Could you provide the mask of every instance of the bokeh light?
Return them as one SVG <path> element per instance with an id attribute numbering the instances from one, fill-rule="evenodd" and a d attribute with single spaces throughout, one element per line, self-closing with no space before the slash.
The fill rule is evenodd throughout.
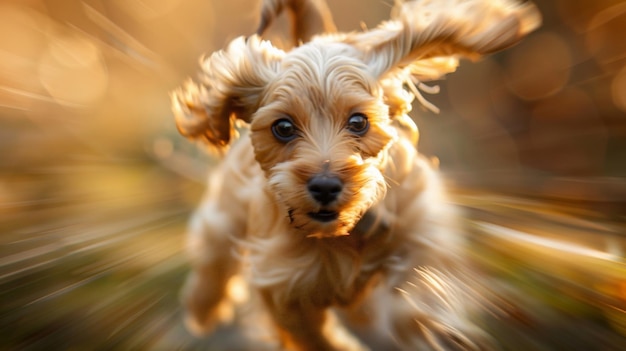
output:
<path id="1" fill-rule="evenodd" d="M 611 93 L 614 104 L 620 109 L 626 113 L 626 65 L 616 76 L 613 80 L 611 88 Z"/>
<path id="2" fill-rule="evenodd" d="M 88 105 L 103 97 L 108 84 L 108 73 L 100 52 L 97 46 L 88 39 L 74 34 L 62 34 L 54 36 L 51 32 L 49 46 L 40 59 L 38 73 L 42 84 L 50 96 L 60 105 Z"/>
<path id="3" fill-rule="evenodd" d="M 558 36 L 550 33 L 540 33 L 530 38 L 512 50 L 507 67 L 509 88 L 518 96 L 524 99 L 533 100 L 544 98 L 556 93 L 563 89 L 569 79 L 572 60 L 566 42 Z"/>

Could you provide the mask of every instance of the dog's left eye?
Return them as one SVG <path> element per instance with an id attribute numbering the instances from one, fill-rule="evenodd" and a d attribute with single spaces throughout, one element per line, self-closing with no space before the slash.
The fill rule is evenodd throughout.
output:
<path id="1" fill-rule="evenodd" d="M 297 129 L 291 121 L 287 119 L 279 119 L 272 125 L 271 129 L 274 136 L 280 141 L 285 143 L 290 141 L 297 137 Z"/>
<path id="2" fill-rule="evenodd" d="M 360 113 L 354 113 L 348 120 L 347 127 L 349 131 L 357 135 L 361 136 L 365 134 L 369 128 L 369 123 L 367 118 L 364 114 Z"/>

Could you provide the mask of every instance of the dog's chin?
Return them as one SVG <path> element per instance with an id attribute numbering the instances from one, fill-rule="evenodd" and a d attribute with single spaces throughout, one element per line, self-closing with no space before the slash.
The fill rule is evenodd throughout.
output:
<path id="1" fill-rule="evenodd" d="M 351 230 L 353 229 L 360 216 L 343 211 L 321 209 L 314 211 L 310 211 L 296 214 L 293 210 L 290 216 L 292 220 L 291 225 L 299 232 L 308 237 L 321 238 L 335 237 L 349 235 Z"/>

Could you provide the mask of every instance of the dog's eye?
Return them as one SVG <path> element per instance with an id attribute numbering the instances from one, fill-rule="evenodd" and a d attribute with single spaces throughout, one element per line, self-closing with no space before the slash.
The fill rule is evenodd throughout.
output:
<path id="1" fill-rule="evenodd" d="M 297 135 L 297 130 L 294 125 L 290 120 L 286 119 L 279 119 L 272 125 L 271 129 L 273 134 L 279 141 L 284 142 L 288 142 L 294 139 Z"/>
<path id="2" fill-rule="evenodd" d="M 365 134 L 369 128 L 369 123 L 367 118 L 364 114 L 358 113 L 354 113 L 348 120 L 347 127 L 349 131 L 357 135 L 361 136 Z"/>

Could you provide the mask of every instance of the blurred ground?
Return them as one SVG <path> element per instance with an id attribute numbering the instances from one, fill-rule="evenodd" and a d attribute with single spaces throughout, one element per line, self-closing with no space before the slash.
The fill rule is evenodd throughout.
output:
<path id="1" fill-rule="evenodd" d="M 177 295 L 187 269 L 181 252 L 186 219 L 203 192 L 203 180 L 214 161 L 177 134 L 169 108 L 168 92 L 196 72 L 199 55 L 219 49 L 236 36 L 252 33 L 257 24 L 255 0 L 84 0 L 7 0 L 0 2 L 0 316 L 0 350 L 159 350 L 190 349 L 223 350 L 251 349 L 234 329 L 223 328 L 212 339 L 196 340 L 181 327 Z M 517 47 L 475 64 L 466 63 L 441 84 L 442 93 L 428 98 L 443 110 L 438 116 L 416 108 L 413 114 L 421 130 L 420 151 L 439 157 L 472 236 L 471 256 L 485 273 L 506 282 L 529 301 L 530 317 L 503 321 L 485 315 L 481 320 L 507 350 L 626 350 L 626 40 L 626 2 L 611 0 L 536 0 L 544 16 L 544 26 Z M 380 0 L 329 1 L 340 30 L 372 27 L 388 16 L 390 5 Z"/>

